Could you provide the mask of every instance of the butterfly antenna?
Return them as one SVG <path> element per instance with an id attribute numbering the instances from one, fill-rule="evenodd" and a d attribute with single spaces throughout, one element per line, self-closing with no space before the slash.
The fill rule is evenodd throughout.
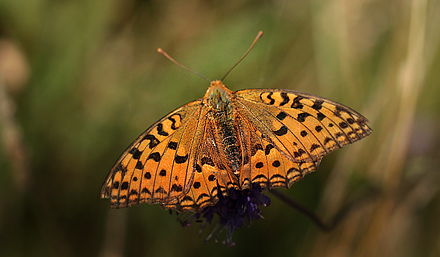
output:
<path id="1" fill-rule="evenodd" d="M 263 35 L 263 31 L 260 31 L 253 42 L 249 49 L 247 51 L 238 61 L 234 66 L 231 67 L 223 77 L 221 80 L 222 82 L 232 70 L 247 56 L 254 46 L 259 39 Z"/>
<path id="2" fill-rule="evenodd" d="M 158 48 L 157 51 L 162 54 L 168 59 L 177 65 L 197 75 L 201 77 L 211 83 L 211 81 L 207 78 L 199 73 L 193 70 L 192 70 L 181 64 L 176 61 L 171 57 L 164 51 L 160 48 Z"/>

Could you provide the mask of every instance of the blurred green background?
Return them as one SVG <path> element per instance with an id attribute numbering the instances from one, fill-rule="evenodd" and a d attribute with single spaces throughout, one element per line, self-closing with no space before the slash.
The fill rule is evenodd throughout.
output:
<path id="1" fill-rule="evenodd" d="M 247 0 L 221 1 L 63 0 L 0 0 L 0 256 L 316 256 L 440 256 L 440 146 L 440 50 L 440 0 L 412 0 L 394 1 L 372 0 L 251 1 Z M 374 132 L 368 138 L 333 153 L 323 159 L 320 169 L 286 191 L 289 195 L 311 209 L 325 220 L 330 220 L 341 208 L 361 194 L 377 194 L 373 200 L 360 202 L 336 229 L 328 233 L 322 232 L 308 219 L 272 196 L 272 205 L 263 209 L 264 218 L 235 232 L 234 239 L 237 245 L 231 248 L 212 241 L 202 243 L 210 228 L 198 237 L 199 224 L 183 229 L 174 216 L 155 205 L 142 205 L 122 210 L 109 210 L 109 200 L 99 200 L 100 188 L 112 165 L 127 146 L 150 125 L 167 113 L 185 103 L 202 97 L 209 85 L 202 79 L 178 67 L 155 51 L 160 46 L 178 61 L 212 79 L 219 79 L 242 56 L 260 29 L 265 33 L 251 53 L 223 82 L 232 90 L 267 87 L 293 89 L 326 97 L 349 106 L 368 117 Z"/>

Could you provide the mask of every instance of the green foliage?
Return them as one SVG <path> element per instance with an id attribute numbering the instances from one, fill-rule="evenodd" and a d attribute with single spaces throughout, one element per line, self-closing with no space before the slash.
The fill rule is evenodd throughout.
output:
<path id="1" fill-rule="evenodd" d="M 316 256 L 438 256 L 440 200 L 438 189 L 440 108 L 438 99 L 440 79 L 440 30 L 438 18 L 440 3 L 432 0 L 394 1 L 193 1 L 94 1 L 0 0 L 0 73 L 5 81 L 7 96 L 15 110 L 10 118 L 0 114 L 0 168 L 0 256 Z M 174 216 L 156 206 L 142 205 L 123 210 L 108 210 L 109 201 L 98 199 L 101 186 L 112 165 L 127 146 L 146 128 L 167 113 L 185 103 L 202 97 L 209 85 L 198 77 L 181 69 L 155 51 L 160 46 L 178 61 L 212 79 L 219 79 L 245 52 L 260 29 L 265 33 L 250 54 L 223 82 L 232 90 L 267 87 L 293 89 L 326 97 L 351 107 L 369 118 L 374 132 L 367 138 L 325 157 L 319 170 L 293 186 L 287 192 L 327 221 L 360 190 L 371 187 L 380 188 L 381 193 L 375 200 L 359 206 L 333 231 L 324 234 L 307 219 L 272 197 L 273 203 L 262 211 L 265 218 L 233 234 L 237 245 L 231 248 L 215 242 L 202 243 L 210 228 L 199 239 L 197 225 L 182 229 Z M 21 83 L 9 83 L 9 74 L 2 74 L 2 41 L 17 46 L 31 75 Z M 20 136 L 14 141 L 7 124 L 15 124 L 12 130 Z"/>

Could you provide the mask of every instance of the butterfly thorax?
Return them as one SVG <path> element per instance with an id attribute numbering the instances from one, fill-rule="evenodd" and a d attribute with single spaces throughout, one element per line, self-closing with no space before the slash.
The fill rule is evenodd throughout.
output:
<path id="1" fill-rule="evenodd" d="M 209 107 L 212 115 L 211 117 L 210 117 L 217 133 L 216 143 L 220 145 L 220 157 L 224 157 L 228 165 L 234 172 L 238 171 L 241 165 L 241 150 L 236 127 L 234 126 L 236 118 L 234 112 L 232 103 L 234 96 L 233 92 L 223 85 L 221 81 L 213 81 L 210 87 L 207 91 L 204 98 L 203 103 Z"/>

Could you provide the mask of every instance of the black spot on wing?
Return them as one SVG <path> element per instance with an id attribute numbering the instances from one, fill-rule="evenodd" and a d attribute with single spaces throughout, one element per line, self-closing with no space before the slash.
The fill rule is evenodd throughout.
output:
<path id="1" fill-rule="evenodd" d="M 169 134 L 163 130 L 163 124 L 161 123 L 157 125 L 157 130 L 158 134 L 164 136 L 168 136 Z"/>
<path id="2" fill-rule="evenodd" d="M 304 154 L 306 154 L 306 151 L 301 148 L 296 152 L 294 152 L 294 156 L 295 158 L 300 157 Z"/>
<path id="3" fill-rule="evenodd" d="M 282 164 L 277 160 L 273 162 L 272 165 L 274 167 L 278 167 Z"/>
<path id="4" fill-rule="evenodd" d="M 117 171 L 121 171 L 121 177 L 124 178 L 126 173 L 127 173 L 127 167 L 122 165 L 122 163 L 119 163 L 117 167 Z"/>
<path id="5" fill-rule="evenodd" d="M 286 178 L 280 174 L 274 174 L 271 178 L 270 176 L 270 181 L 274 180 L 275 179 L 280 179 L 284 180 Z"/>
<path id="6" fill-rule="evenodd" d="M 293 172 L 297 172 L 299 170 L 295 168 L 291 168 L 285 173 L 288 175 Z"/>
<path id="7" fill-rule="evenodd" d="M 145 136 L 144 137 L 142 140 L 147 140 L 151 141 L 149 143 L 149 148 L 151 149 L 157 146 L 160 142 L 154 135 L 149 134 Z"/>
<path id="8" fill-rule="evenodd" d="M 306 118 L 306 117 L 311 116 L 309 113 L 304 113 L 306 112 L 298 114 L 297 119 L 299 122 L 304 122 Z"/>
<path id="9" fill-rule="evenodd" d="M 197 163 L 194 167 L 194 170 L 195 168 L 196 172 L 201 173 L 202 171 L 202 169 L 200 165 L 198 164 Z"/>
<path id="10" fill-rule="evenodd" d="M 270 92 L 267 97 L 270 101 L 269 104 L 272 105 L 275 103 L 275 99 L 272 98 L 273 93 L 271 92 Z"/>
<path id="11" fill-rule="evenodd" d="M 155 194 L 156 193 L 166 194 L 166 193 L 165 189 L 161 186 L 159 188 L 155 190 Z"/>
<path id="12" fill-rule="evenodd" d="M 181 202 L 189 201 L 194 202 L 193 198 L 191 196 L 187 195 L 181 199 Z"/>
<path id="13" fill-rule="evenodd" d="M 177 142 L 170 141 L 168 144 L 168 148 L 174 150 L 178 149 L 177 148 Z"/>
<path id="14" fill-rule="evenodd" d="M 287 116 L 288 115 L 284 112 L 282 111 L 275 116 L 280 120 L 284 120 Z"/>
<path id="15" fill-rule="evenodd" d="M 283 92 L 279 95 L 281 96 L 283 100 L 280 104 L 280 106 L 284 106 L 286 104 L 290 101 L 290 98 L 289 98 L 287 93 L 285 92 Z"/>
<path id="16" fill-rule="evenodd" d="M 210 200 L 210 196 L 207 194 L 205 193 L 203 193 L 199 195 L 196 201 L 198 204 L 199 202 L 199 205 L 204 203 L 205 202 L 211 201 Z M 201 202 L 201 199 L 205 198 L 207 197 L 209 198 Z"/>
<path id="17" fill-rule="evenodd" d="M 318 111 L 322 108 L 323 100 L 315 100 L 313 106 L 312 104 L 312 108 Z"/>
<path id="18" fill-rule="evenodd" d="M 317 144 L 312 144 L 312 146 L 310 148 L 310 152 L 314 151 L 316 149 L 320 148 L 321 146 Z"/>
<path id="19" fill-rule="evenodd" d="M 134 147 L 130 150 L 130 154 L 132 154 L 132 158 L 137 160 L 138 159 L 139 159 L 142 154 L 142 151 L 139 151 L 138 148 Z"/>
<path id="20" fill-rule="evenodd" d="M 269 154 L 272 148 L 273 150 L 274 146 L 272 144 L 268 144 L 265 149 L 265 155 L 269 155 Z"/>
<path id="21" fill-rule="evenodd" d="M 350 112 L 348 111 L 343 107 L 338 105 L 336 107 L 335 113 L 334 111 L 335 116 L 340 117 L 341 117 L 341 112 Z"/>
<path id="22" fill-rule="evenodd" d="M 171 129 L 175 130 L 178 128 L 175 126 L 176 122 L 176 121 L 172 116 L 168 118 L 172 123 L 171 125 Z M 180 114 L 175 114 L 179 116 L 179 118 L 181 118 Z"/>
<path id="23" fill-rule="evenodd" d="M 326 137 L 323 142 L 324 144 L 325 145 L 332 141 L 334 141 L 332 138 L 328 137 Z"/>
<path id="24" fill-rule="evenodd" d="M 149 155 L 147 159 L 152 159 L 156 162 L 159 162 L 161 160 L 161 156 L 159 152 L 156 152 L 152 153 Z"/>
<path id="25" fill-rule="evenodd" d="M 137 161 L 135 168 L 138 169 L 142 170 L 144 168 L 144 164 L 140 161 Z"/>
<path id="26" fill-rule="evenodd" d="M 188 159 L 189 155 L 187 154 L 183 156 L 177 155 L 176 155 L 174 159 L 177 164 L 185 163 Z"/>
<path id="27" fill-rule="evenodd" d="M 255 182 L 257 180 L 262 179 L 266 181 L 267 181 L 267 177 L 263 174 L 260 174 L 256 176 L 252 179 L 252 182 Z"/>
<path id="28" fill-rule="evenodd" d="M 144 187 L 141 192 L 142 193 L 146 193 L 151 195 L 151 192 L 145 187 Z"/>
<path id="29" fill-rule="evenodd" d="M 199 182 L 194 182 L 193 186 L 196 190 L 197 189 L 201 187 L 201 183 Z"/>
<path id="30" fill-rule="evenodd" d="M 301 101 L 300 100 L 304 99 L 304 97 L 300 96 L 296 96 L 293 101 L 292 106 L 291 104 L 291 108 L 297 109 L 301 109 L 303 108 L 303 104 L 299 102 Z"/>
<path id="31" fill-rule="evenodd" d="M 352 131 L 349 131 L 347 134 L 347 136 L 351 137 L 354 133 L 355 136 L 357 136 L 356 132 Z"/>
<path id="32" fill-rule="evenodd" d="M 274 134 L 278 136 L 282 136 L 286 134 L 288 130 L 286 126 L 284 124 L 281 128 L 275 131 L 273 131 Z"/>
<path id="33" fill-rule="evenodd" d="M 336 139 L 337 138 L 345 136 L 342 132 L 339 132 L 335 134 Z"/>
<path id="34" fill-rule="evenodd" d="M 183 191 L 183 187 L 180 185 L 173 184 L 171 188 L 171 192 L 181 192 Z"/>

